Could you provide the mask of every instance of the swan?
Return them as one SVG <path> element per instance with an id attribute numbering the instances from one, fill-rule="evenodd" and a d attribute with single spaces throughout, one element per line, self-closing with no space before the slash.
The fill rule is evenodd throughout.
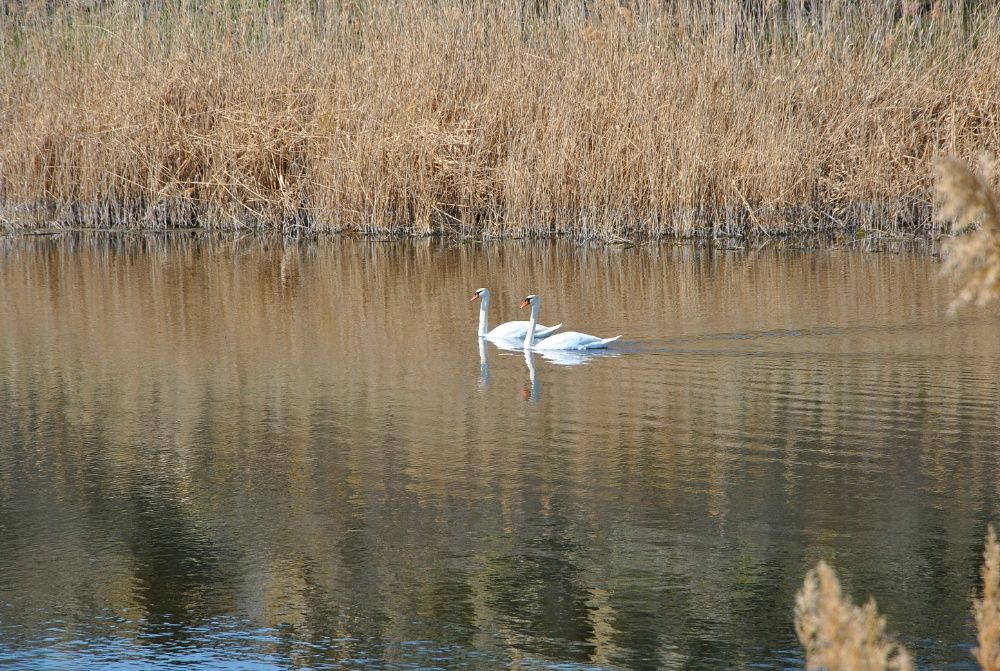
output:
<path id="1" fill-rule="evenodd" d="M 540 306 L 540 298 L 536 295 L 529 295 L 523 299 L 519 307 L 531 306 L 531 317 L 523 346 L 525 350 L 531 349 L 540 350 L 572 350 L 605 349 L 609 343 L 619 339 L 621 335 L 603 339 L 595 336 L 577 332 L 563 332 L 537 343 L 533 339 Z"/>
<path id="2" fill-rule="evenodd" d="M 522 340 L 528 335 L 529 321 L 510 321 L 499 325 L 491 331 L 487 331 L 487 316 L 491 295 L 487 288 L 479 288 L 473 294 L 469 301 L 481 300 L 478 336 L 491 339 L 512 340 Z M 562 323 L 549 327 L 540 324 L 533 337 L 538 340 L 545 338 L 562 326 Z"/>

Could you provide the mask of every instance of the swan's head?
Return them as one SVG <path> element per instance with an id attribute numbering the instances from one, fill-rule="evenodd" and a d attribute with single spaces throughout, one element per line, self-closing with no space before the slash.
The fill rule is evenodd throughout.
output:
<path id="1" fill-rule="evenodd" d="M 471 301 L 475 301 L 481 298 L 485 299 L 489 297 L 489 290 L 485 288 L 479 288 L 474 292 L 472 296 L 469 300 Z"/>
<path id="2" fill-rule="evenodd" d="M 520 304 L 519 307 L 522 308 L 529 306 L 529 305 L 538 304 L 539 300 L 537 295 L 527 295 Z"/>

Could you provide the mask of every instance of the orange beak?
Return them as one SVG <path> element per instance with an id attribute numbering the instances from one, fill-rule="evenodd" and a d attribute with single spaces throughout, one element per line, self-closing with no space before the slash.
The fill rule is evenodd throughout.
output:
<path id="1" fill-rule="evenodd" d="M 470 302 L 478 300 L 480 297 L 481 296 L 477 293 L 474 293 L 472 297 L 469 300 Z"/>
<path id="2" fill-rule="evenodd" d="M 525 299 L 520 303 L 519 308 L 523 308 L 529 305 L 530 305 L 530 301 L 527 299 Z"/>

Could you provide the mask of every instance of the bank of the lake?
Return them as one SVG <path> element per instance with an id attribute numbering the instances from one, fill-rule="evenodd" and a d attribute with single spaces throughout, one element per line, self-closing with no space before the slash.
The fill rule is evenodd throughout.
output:
<path id="1" fill-rule="evenodd" d="M 650 236 L 778 234 L 823 230 L 931 233 L 931 165 L 940 154 L 968 156 L 997 145 L 1000 38 L 996 10 L 977 3 L 877 3 L 531 2 L 278 2 L 165 0 L 151 3 L 89 2 L 48 10 L 49 3 L 6 3 L 0 19 L 0 219 L 6 227 L 89 226 L 117 228 L 212 227 L 502 236 L 563 234 L 604 240 Z"/>

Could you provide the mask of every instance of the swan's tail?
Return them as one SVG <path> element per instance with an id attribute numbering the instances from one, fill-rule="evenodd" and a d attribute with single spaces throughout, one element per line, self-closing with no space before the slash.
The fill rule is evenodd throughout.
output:
<path id="1" fill-rule="evenodd" d="M 550 335 L 563 326 L 560 322 L 559 324 L 543 329 L 536 331 L 535 336 L 535 340 L 541 339 L 549 335 Z"/>
<path id="2" fill-rule="evenodd" d="M 606 348 L 608 344 L 617 340 L 623 336 L 620 335 L 612 337 L 598 340 L 586 346 L 586 349 L 597 349 Z"/>

